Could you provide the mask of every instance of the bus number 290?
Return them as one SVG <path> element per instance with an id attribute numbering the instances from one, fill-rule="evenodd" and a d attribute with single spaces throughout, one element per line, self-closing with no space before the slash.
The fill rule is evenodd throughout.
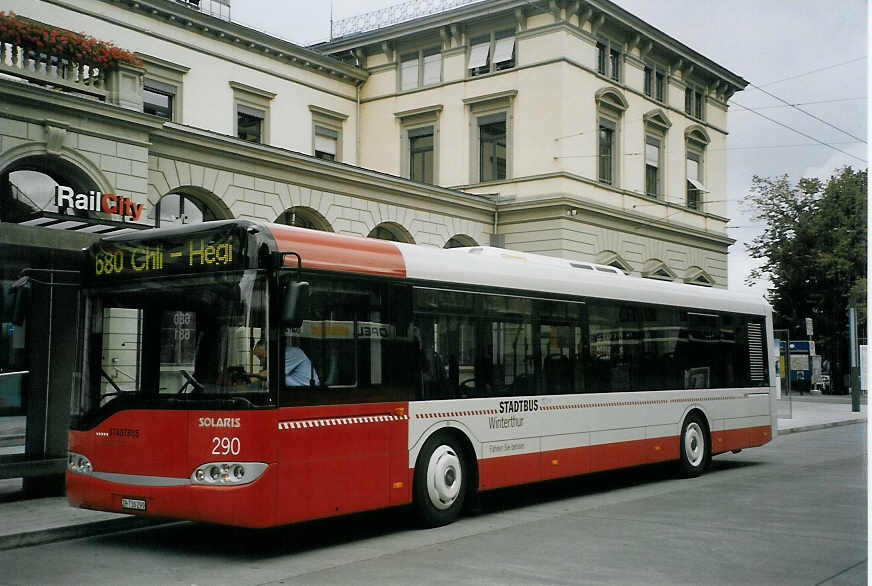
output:
<path id="1" fill-rule="evenodd" d="M 240 453 L 241 447 L 240 439 L 236 437 L 216 437 L 218 436 L 212 438 L 213 445 L 212 454 L 215 455 L 237 455 Z"/>

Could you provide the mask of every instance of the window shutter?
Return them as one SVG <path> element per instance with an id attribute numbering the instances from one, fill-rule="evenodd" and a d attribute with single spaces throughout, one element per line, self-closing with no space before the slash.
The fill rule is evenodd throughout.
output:
<path id="1" fill-rule="evenodd" d="M 493 60 L 495 64 L 511 60 L 513 56 L 515 39 L 514 37 L 508 37 L 506 38 L 498 39 L 495 44 Z"/>
<path id="2" fill-rule="evenodd" d="M 314 145 L 315 151 L 327 153 L 335 156 L 338 137 L 338 132 L 333 130 L 321 127 L 316 127 Z"/>
<path id="3" fill-rule="evenodd" d="M 415 89 L 418 85 L 418 59 L 416 55 L 414 58 L 405 60 L 401 62 L 401 90 Z"/>
<path id="4" fill-rule="evenodd" d="M 242 104 L 237 104 L 237 112 L 243 114 L 257 118 L 264 119 L 265 115 L 264 111 L 246 106 Z"/>
<path id="5" fill-rule="evenodd" d="M 646 164 L 655 167 L 659 167 L 659 148 L 656 144 L 646 143 Z"/>
<path id="6" fill-rule="evenodd" d="M 425 55 L 423 62 L 423 85 L 434 85 L 441 82 L 442 57 L 441 53 L 436 53 L 431 55 Z"/>
<path id="7" fill-rule="evenodd" d="M 482 44 L 476 45 L 471 48 L 468 65 L 468 69 L 473 69 L 487 65 L 487 61 L 490 48 L 490 42 Z"/>

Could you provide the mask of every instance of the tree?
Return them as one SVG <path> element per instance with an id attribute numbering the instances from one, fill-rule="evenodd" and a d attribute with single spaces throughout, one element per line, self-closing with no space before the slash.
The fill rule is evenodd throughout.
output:
<path id="1" fill-rule="evenodd" d="M 843 167 L 825 182 L 816 178 L 802 178 L 793 186 L 786 175 L 773 178 L 754 177 L 744 204 L 755 214 L 754 219 L 763 223 L 764 231 L 747 245 L 750 256 L 764 261 L 761 267 L 751 271 L 746 280 L 750 285 L 767 275 L 772 285 L 767 294 L 775 314 L 775 328 L 789 328 L 792 337 L 805 337 L 804 317 L 814 318 L 817 352 L 830 362 L 834 393 L 847 391 L 842 377 L 848 371 L 847 310 L 850 301 L 856 301 L 863 331 L 865 323 L 867 225 L 866 220 L 867 171 Z"/>

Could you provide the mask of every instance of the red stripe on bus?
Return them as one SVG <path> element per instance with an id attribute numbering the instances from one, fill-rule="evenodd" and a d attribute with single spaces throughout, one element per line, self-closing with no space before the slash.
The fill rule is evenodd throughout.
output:
<path id="1" fill-rule="evenodd" d="M 490 458 L 479 461 L 480 490 L 486 490 L 538 481 L 679 459 L 680 447 L 678 435 L 657 438 L 620 442 Z M 771 440 L 771 429 L 768 425 L 712 433 L 712 454 L 736 449 L 760 446 Z"/>
<path id="2" fill-rule="evenodd" d="M 275 240 L 279 251 L 284 252 L 292 251 L 301 255 L 303 267 L 311 268 L 399 277 L 406 277 L 406 269 L 403 257 L 399 250 L 393 243 L 383 240 L 338 234 L 280 225 L 270 224 L 269 229 Z M 285 266 L 296 266 L 296 258 L 292 256 L 285 256 Z"/>

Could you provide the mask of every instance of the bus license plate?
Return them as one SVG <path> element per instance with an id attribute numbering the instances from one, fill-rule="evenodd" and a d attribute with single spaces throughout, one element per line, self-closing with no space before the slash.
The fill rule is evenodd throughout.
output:
<path id="1" fill-rule="evenodd" d="M 140 511 L 146 511 L 146 502 L 144 499 L 122 498 L 121 501 L 121 508 L 128 509 Z"/>

